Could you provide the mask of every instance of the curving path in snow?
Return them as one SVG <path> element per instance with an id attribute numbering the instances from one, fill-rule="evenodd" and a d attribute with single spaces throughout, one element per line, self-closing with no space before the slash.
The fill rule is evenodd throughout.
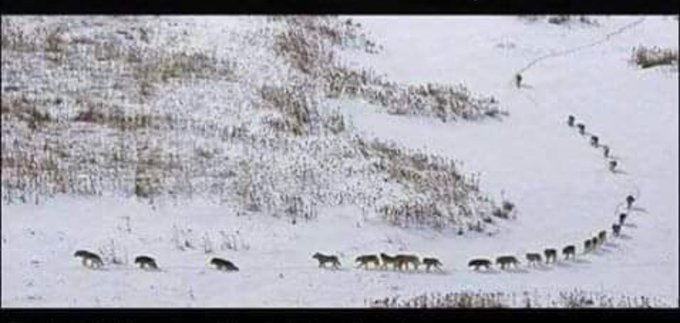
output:
<path id="1" fill-rule="evenodd" d="M 645 212 L 633 212 L 628 226 L 623 228 L 625 236 L 599 252 L 581 257 L 583 262 L 547 272 L 532 272 L 530 277 L 504 278 L 510 284 L 524 280 L 528 287 L 532 286 L 614 290 L 677 296 L 678 284 L 678 150 L 678 84 L 677 75 L 667 70 L 640 70 L 628 63 L 632 47 L 638 45 L 676 47 L 677 22 L 668 17 L 650 17 L 646 21 L 633 17 L 599 17 L 603 25 L 595 31 L 590 27 L 564 27 L 526 23 L 504 17 L 398 18 L 379 17 L 360 20 L 385 46 L 385 56 L 352 58 L 404 82 L 431 81 L 454 83 L 463 81 L 472 90 L 496 96 L 511 115 L 502 122 L 491 121 L 475 124 L 446 124 L 436 120 L 416 120 L 373 113 L 360 102 L 355 102 L 350 110 L 357 128 L 367 133 L 463 160 L 466 170 L 482 172 L 482 185 L 490 192 L 504 191 L 519 207 L 519 220 L 507 224 L 502 234 L 485 242 L 467 241 L 460 244 L 478 244 L 467 257 L 486 253 L 490 256 L 541 250 L 547 246 L 560 247 L 572 243 L 582 252 L 582 241 L 598 230 L 611 228 L 625 195 L 640 192 L 639 205 Z M 587 139 L 565 125 L 567 114 L 572 114 L 611 148 L 621 167 L 622 175 L 608 172 L 601 150 L 592 148 Z M 510 84 L 514 67 L 524 65 L 529 55 L 539 56 L 523 68 L 525 88 L 517 89 Z"/>

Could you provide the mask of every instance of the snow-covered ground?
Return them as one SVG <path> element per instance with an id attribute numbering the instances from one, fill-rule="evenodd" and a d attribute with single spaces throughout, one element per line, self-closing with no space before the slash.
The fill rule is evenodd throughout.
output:
<path id="1" fill-rule="evenodd" d="M 362 101 L 329 100 L 322 105 L 341 108 L 351 119 L 351 130 L 464 161 L 463 170 L 481 173 L 482 190 L 495 193 L 502 191 L 518 206 L 518 219 L 501 223 L 502 229 L 494 236 L 393 227 L 355 207 L 320 209 L 318 220 L 294 223 L 269 216 L 249 214 L 239 216 L 227 206 L 197 200 L 176 204 L 162 200 L 153 207 L 132 199 L 59 197 L 40 204 L 2 205 L 2 307 L 38 306 L 249 307 L 357 307 L 366 306 L 367 299 L 397 296 L 404 299 L 424 293 L 463 291 L 514 292 L 535 291 L 552 294 L 575 289 L 657 298 L 668 307 L 678 305 L 678 69 L 656 68 L 642 70 L 628 63 L 633 46 L 643 45 L 677 49 L 678 21 L 670 17 L 597 17 L 600 27 L 585 25 L 560 26 L 510 17 L 363 17 L 355 17 L 385 49 L 378 56 L 353 52 L 342 57 L 349 63 L 372 68 L 400 82 L 417 84 L 422 82 L 463 83 L 475 92 L 495 96 L 510 115 L 501 121 L 489 120 L 473 123 L 443 123 L 437 119 L 388 115 Z M 465 266 L 471 258 L 515 254 L 523 260 L 523 254 L 574 243 L 581 254 L 583 240 L 612 225 L 626 195 L 638 194 L 638 208 L 632 212 L 620 238 L 611 240 L 598 251 L 550 266 L 503 272 L 476 273 Z M 355 269 L 353 261 L 357 255 L 405 252 L 438 257 L 444 265 L 443 273 L 403 272 Z M 117 255 L 129 261 L 141 253 L 155 256 L 162 272 L 144 272 L 131 264 L 111 265 L 100 271 L 85 269 L 73 255 L 74 250 L 108 248 L 112 240 Z M 602 153 L 565 123 L 571 113 L 606 144 L 620 163 L 621 174 L 608 171 Z M 316 252 L 339 254 L 343 267 L 339 270 L 322 270 L 310 256 Z M 231 259 L 241 271 L 223 274 L 206 265 L 212 255 Z M 512 83 L 513 74 L 540 56 L 563 51 L 568 54 L 546 58 L 523 71 L 525 86 L 518 90 Z M 196 242 L 193 248 L 177 249 L 176 236 Z M 207 239 L 217 252 L 205 255 L 203 241 Z M 601 40 L 607 40 L 577 51 L 568 50 Z"/>

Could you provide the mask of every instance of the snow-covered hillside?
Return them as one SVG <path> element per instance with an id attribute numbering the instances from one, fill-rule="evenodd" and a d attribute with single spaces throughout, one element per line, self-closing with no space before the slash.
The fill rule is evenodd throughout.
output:
<path id="1" fill-rule="evenodd" d="M 678 21 L 672 17 L 589 17 L 598 23 L 574 21 L 563 25 L 514 17 L 367 17 L 305 19 L 253 17 L 114 17 L 3 17 L 2 204 L 2 306 L 148 306 L 253 307 L 266 306 L 341 307 L 382 306 L 381 299 L 405 300 L 433 293 L 477 292 L 534 295 L 533 306 L 562 306 L 560 293 L 585 289 L 585 295 L 651 297 L 653 306 L 678 306 L 678 65 L 641 69 L 630 62 L 634 46 L 677 49 Z M 355 256 L 382 252 L 438 257 L 443 263 L 443 272 L 355 269 Z M 629 193 L 639 198 L 620 235 L 593 252 L 583 255 L 583 240 L 602 230 L 609 230 Z M 577 260 L 527 268 L 524 253 L 576 244 Z M 466 266 L 471 257 L 491 257 L 513 253 L 523 262 L 517 270 L 476 272 Z M 570 113 L 611 148 L 621 172 L 611 173 L 601 152 L 565 123 Z M 79 248 L 100 252 L 107 263 L 101 271 L 84 268 L 72 253 Z M 313 253 L 337 254 L 343 266 L 338 270 L 318 269 Z M 140 253 L 156 257 L 161 272 L 138 270 L 131 261 Z M 213 255 L 232 260 L 241 270 L 222 273 L 207 265 Z M 491 216 L 503 200 L 513 201 L 516 209 L 509 219 Z M 411 301 L 408 306 L 437 306 L 435 301 Z M 512 77 L 521 70 L 524 86 L 516 88 Z M 502 304 L 525 306 L 524 298 Z"/>

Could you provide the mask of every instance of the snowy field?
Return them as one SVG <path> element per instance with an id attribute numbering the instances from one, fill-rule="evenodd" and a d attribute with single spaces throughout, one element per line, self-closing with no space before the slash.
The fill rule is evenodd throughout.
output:
<path id="1" fill-rule="evenodd" d="M 378 55 L 344 52 L 342 59 L 352 65 L 369 67 L 402 83 L 438 82 L 448 84 L 463 83 L 475 92 L 494 96 L 509 116 L 501 120 L 491 119 L 476 123 L 444 122 L 434 118 L 389 115 L 361 100 L 334 99 L 321 102 L 322 107 L 339 108 L 350 121 L 350 131 L 463 161 L 465 172 L 481 173 L 481 189 L 498 196 L 502 190 L 518 207 L 517 220 L 502 222 L 494 235 L 395 227 L 353 206 L 321 208 L 317 220 L 296 223 L 260 214 L 237 215 L 230 207 L 200 200 L 179 203 L 162 200 L 155 205 L 118 197 L 85 198 L 61 196 L 36 204 L 2 204 L 2 307 L 365 307 L 370 300 L 391 297 L 406 299 L 426 293 L 469 291 L 516 293 L 534 292 L 546 299 L 576 289 L 611 295 L 644 296 L 654 299 L 655 306 L 678 307 L 678 104 L 678 66 L 641 69 L 629 62 L 632 48 L 641 45 L 678 49 L 678 20 L 670 16 L 596 17 L 599 26 L 577 24 L 566 26 L 527 21 L 514 17 L 352 17 L 384 47 Z M 443 272 L 405 272 L 354 268 L 356 255 L 407 253 L 440 258 Z M 583 240 L 602 230 L 610 230 L 628 193 L 639 197 L 619 238 L 613 238 L 595 252 L 583 255 Z M 576 244 L 577 259 L 534 268 L 526 266 L 524 254 L 550 247 L 560 249 L 569 244 Z M 72 254 L 76 249 L 95 249 L 108 246 L 126 261 L 97 270 L 85 269 Z M 523 262 L 517 270 L 476 272 L 466 266 L 474 257 L 491 257 L 513 253 Z M 570 113 L 609 146 L 621 172 L 609 172 L 601 150 L 590 146 L 587 139 L 565 124 Z M 312 256 L 316 251 L 340 256 L 341 270 L 319 269 Z M 138 254 L 154 255 L 162 271 L 141 271 L 130 262 Z M 231 260 L 241 269 L 237 272 L 219 272 L 207 265 L 212 255 Z M 175 244 L 179 235 L 200 244 L 180 251 Z M 522 69 L 523 87 L 513 85 L 513 75 Z M 212 246 L 220 251 L 210 254 L 203 251 Z"/>

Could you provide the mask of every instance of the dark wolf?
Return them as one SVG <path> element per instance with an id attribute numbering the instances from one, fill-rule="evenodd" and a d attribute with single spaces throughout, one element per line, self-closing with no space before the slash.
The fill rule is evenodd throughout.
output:
<path id="1" fill-rule="evenodd" d="M 574 258 L 576 253 L 576 249 L 574 245 L 569 245 L 565 247 L 564 247 L 562 251 L 562 252 L 565 257 L 565 259 L 569 259 L 569 257 Z"/>
<path id="2" fill-rule="evenodd" d="M 390 256 L 384 253 L 381 253 L 380 256 L 382 263 L 381 268 L 385 270 L 388 264 L 392 264 L 394 270 L 397 266 L 397 262 L 396 257 Z"/>
<path id="3" fill-rule="evenodd" d="M 211 259 L 210 264 L 216 266 L 218 270 L 233 271 L 239 271 L 239 269 L 231 262 L 227 260 L 215 257 Z"/>
<path id="4" fill-rule="evenodd" d="M 635 201 L 635 199 L 632 195 L 628 195 L 626 198 L 627 208 L 630 209 Z"/>
<path id="5" fill-rule="evenodd" d="M 588 239 L 584 241 L 584 253 L 586 253 L 592 250 L 590 249 L 593 249 L 592 242 L 592 240 L 591 239 Z"/>
<path id="6" fill-rule="evenodd" d="M 408 264 L 412 264 L 415 270 L 417 270 L 420 263 L 420 262 L 419 258 L 415 255 L 409 255 L 401 254 L 395 256 L 397 264 L 397 268 L 402 269 L 403 266 L 406 269 L 408 269 Z"/>
<path id="7" fill-rule="evenodd" d="M 83 266 L 91 268 L 99 268 L 103 266 L 103 262 L 100 256 L 95 253 L 89 251 L 83 250 L 79 250 L 74 253 L 74 257 L 81 257 Z"/>
<path id="8" fill-rule="evenodd" d="M 550 263 L 552 259 L 552 262 L 556 261 L 557 257 L 557 250 L 555 249 L 549 248 L 544 250 L 544 254 L 546 259 L 546 263 Z"/>
<path id="9" fill-rule="evenodd" d="M 598 235 L 598 239 L 600 244 L 604 244 L 606 241 L 606 230 L 601 230 Z"/>
<path id="10" fill-rule="evenodd" d="M 515 268 L 519 263 L 519 261 L 513 256 L 498 256 L 496 260 L 496 264 L 499 264 L 501 267 L 501 269 L 505 269 L 506 266 L 513 265 Z"/>
<path id="11" fill-rule="evenodd" d="M 424 258 L 423 257 L 422 262 L 426 267 L 426 271 L 430 272 L 430 267 L 434 267 L 440 271 L 441 271 L 440 265 L 441 267 L 442 263 L 436 258 Z"/>
<path id="12" fill-rule="evenodd" d="M 575 126 L 577 126 L 579 133 L 579 134 L 584 135 L 585 133 L 585 125 L 583 123 L 579 123 Z"/>
<path id="13" fill-rule="evenodd" d="M 590 139 L 590 144 L 595 147 L 598 147 L 599 143 L 599 139 L 598 136 L 592 135 Z"/>
<path id="14" fill-rule="evenodd" d="M 591 249 L 595 249 L 600 245 L 600 241 L 598 237 L 596 236 L 595 236 L 591 238 Z"/>
<path id="15" fill-rule="evenodd" d="M 540 253 L 527 253 L 526 256 L 526 258 L 530 266 L 531 265 L 537 263 L 541 263 L 542 259 L 542 258 Z"/>
<path id="16" fill-rule="evenodd" d="M 569 115 L 567 121 L 568 126 L 572 127 L 574 126 L 575 118 L 573 115 Z"/>
<path id="17" fill-rule="evenodd" d="M 148 267 L 149 268 L 157 270 L 159 268 L 158 267 L 154 259 L 150 257 L 146 256 L 139 256 L 135 258 L 134 263 L 137 264 L 143 269 Z"/>
<path id="18" fill-rule="evenodd" d="M 330 255 L 325 255 L 318 252 L 312 256 L 312 258 L 317 259 L 319 263 L 319 267 L 325 267 L 326 262 L 327 263 L 331 263 L 331 264 L 334 268 L 338 268 L 341 265 L 337 257 L 338 256 Z"/>
<path id="19" fill-rule="evenodd" d="M 479 267 L 484 267 L 488 270 L 492 264 L 493 263 L 489 260 L 487 259 L 473 259 L 469 261 L 468 266 L 469 267 L 474 267 L 475 271 L 479 269 Z"/>
<path id="20" fill-rule="evenodd" d="M 613 235 L 614 237 L 618 237 L 620 235 L 621 227 L 619 224 L 613 224 L 612 227 Z"/>
<path id="21" fill-rule="evenodd" d="M 609 169 L 610 171 L 614 172 L 618 164 L 616 160 L 611 160 L 609 163 Z"/>
<path id="22" fill-rule="evenodd" d="M 355 262 L 359 262 L 359 265 L 356 267 L 358 268 L 362 267 L 367 268 L 369 263 L 373 263 L 375 268 L 380 266 L 380 262 L 378 256 L 374 255 L 363 255 L 356 258 Z"/>

